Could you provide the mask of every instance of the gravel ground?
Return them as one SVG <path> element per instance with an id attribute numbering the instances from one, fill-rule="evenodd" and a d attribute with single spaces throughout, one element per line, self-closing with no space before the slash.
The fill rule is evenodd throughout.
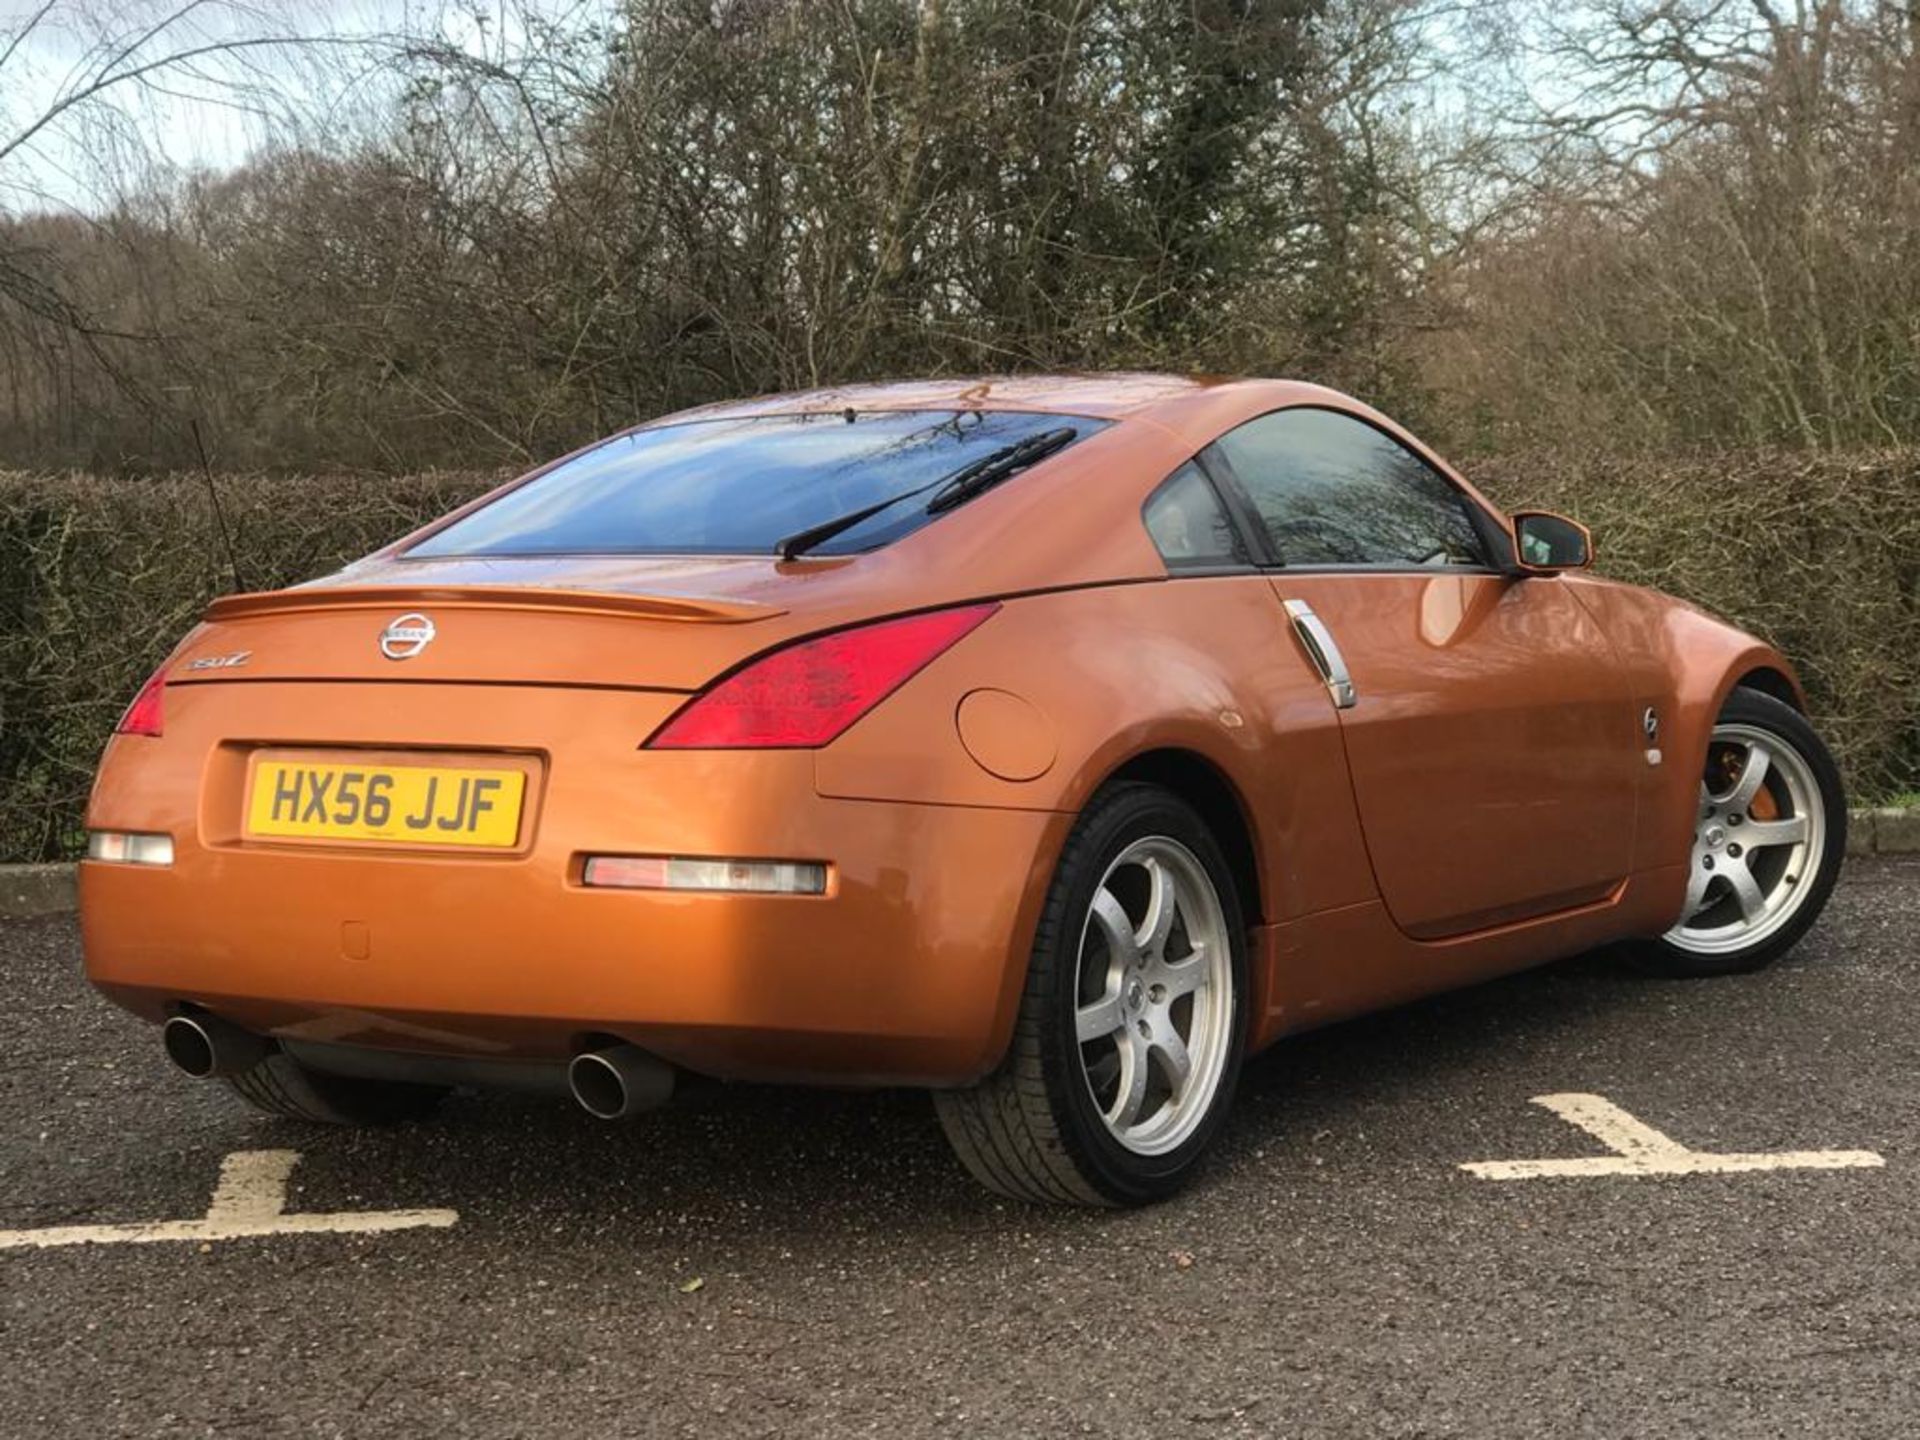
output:
<path id="1" fill-rule="evenodd" d="M 453 1229 L 0 1252 L 0 1432 L 9 1435 L 666 1435 L 1911 1436 L 1920 1320 L 1920 861 L 1851 861 L 1827 918 L 1795 955 L 1765 975 L 1697 984 L 1639 980 L 1599 955 L 1301 1038 L 1253 1062 L 1219 1159 L 1187 1196 L 1142 1214 L 1051 1212 L 1002 1203 L 973 1188 L 948 1156 L 924 1097 L 719 1088 L 625 1127 L 602 1127 L 558 1103 L 457 1096 L 433 1124 L 370 1134 L 322 1133 L 262 1118 L 169 1070 L 153 1034 L 86 989 L 70 919 L 0 925 L 0 978 L 12 1003 L 0 1021 L 0 1227 L 199 1217 L 226 1154 L 247 1149 L 298 1149 L 290 1210 L 456 1208 Z M 1886 1168 L 1719 1176 L 1482 1181 L 1457 1169 L 1465 1161 L 1599 1154 L 1597 1144 L 1529 1097 L 1593 1091 L 1697 1150 L 1870 1149 Z"/>

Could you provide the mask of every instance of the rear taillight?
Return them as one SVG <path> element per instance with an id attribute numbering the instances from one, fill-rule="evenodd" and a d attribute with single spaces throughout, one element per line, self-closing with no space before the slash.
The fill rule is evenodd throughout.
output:
<path id="1" fill-rule="evenodd" d="M 985 603 L 883 621 L 806 640 L 764 656 L 716 684 L 676 713 L 646 743 L 648 748 L 816 748 L 829 743 L 931 661 L 990 617 L 1000 605 Z"/>
<path id="2" fill-rule="evenodd" d="M 120 719 L 115 728 L 117 734 L 160 737 L 163 732 L 164 685 L 165 666 L 147 680 Z"/>

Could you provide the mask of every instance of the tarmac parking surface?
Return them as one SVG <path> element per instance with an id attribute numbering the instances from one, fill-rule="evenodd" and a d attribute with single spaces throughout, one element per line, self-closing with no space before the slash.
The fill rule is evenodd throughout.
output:
<path id="1" fill-rule="evenodd" d="M 717 1087 L 625 1126 L 604 1126 L 558 1101 L 458 1094 L 433 1122 L 382 1132 L 323 1132 L 254 1115 L 219 1089 L 174 1074 L 153 1032 L 99 1000 L 84 984 L 71 918 L 0 924 L 0 1436 L 615 1435 L 1910 1436 L 1920 1403 L 1920 861 L 1850 860 L 1828 915 L 1796 953 L 1763 975 L 1694 983 L 1643 980 L 1600 954 L 1286 1042 L 1250 1065 L 1218 1158 L 1188 1194 L 1144 1213 L 1051 1212 L 1003 1202 L 975 1188 L 948 1154 L 925 1097 Z"/>

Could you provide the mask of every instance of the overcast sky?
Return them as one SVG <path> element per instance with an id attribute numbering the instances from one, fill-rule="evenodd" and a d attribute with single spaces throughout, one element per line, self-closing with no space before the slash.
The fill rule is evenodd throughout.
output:
<path id="1" fill-rule="evenodd" d="M 604 10 L 607 0 L 164 0 L 0 0 L 0 209 L 99 208 L 148 166 L 228 168 L 272 138 L 338 143 L 377 112 L 379 36 L 435 35 L 477 50 L 513 46 L 523 33 L 518 16 Z M 118 74 L 170 55 L 226 42 L 289 38 L 320 43 L 246 49 L 244 53 L 204 56 L 114 84 L 93 103 L 76 106 L 30 136 L 35 123 L 108 70 L 111 59 L 159 21 L 172 21 L 119 62 Z"/>

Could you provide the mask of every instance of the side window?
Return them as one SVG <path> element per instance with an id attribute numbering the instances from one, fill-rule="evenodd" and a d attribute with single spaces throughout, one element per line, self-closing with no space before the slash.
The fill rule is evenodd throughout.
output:
<path id="1" fill-rule="evenodd" d="M 1241 539 L 1209 481 L 1196 464 L 1190 461 L 1180 467 L 1154 492 L 1143 507 L 1143 519 L 1150 536 L 1171 568 L 1199 565 L 1249 564 L 1249 559 Z"/>
<path id="2" fill-rule="evenodd" d="M 1216 442 L 1256 509 L 1282 562 L 1291 565 L 1485 566 L 1488 562 L 1485 547 L 1467 512 L 1469 503 L 1445 478 L 1393 438 L 1354 417 L 1330 409 L 1296 408 L 1269 414 L 1238 427 Z"/>

